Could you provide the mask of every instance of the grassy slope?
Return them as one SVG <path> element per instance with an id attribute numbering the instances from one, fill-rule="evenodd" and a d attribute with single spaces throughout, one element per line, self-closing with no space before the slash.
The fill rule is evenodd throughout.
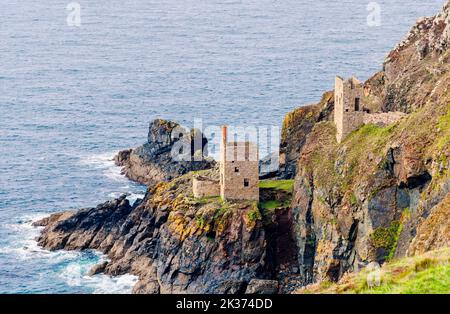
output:
<path id="1" fill-rule="evenodd" d="M 310 136 L 306 151 L 304 152 L 300 163 L 299 172 L 306 178 L 312 174 L 317 191 L 325 191 L 326 195 L 342 194 L 342 207 L 354 208 L 362 205 L 364 201 L 369 201 L 387 186 L 391 186 L 392 182 L 377 181 L 376 172 L 385 166 L 388 149 L 402 143 L 402 147 L 411 147 L 417 158 L 429 163 L 428 167 L 432 177 L 431 183 L 421 195 L 421 199 L 426 199 L 444 189 L 450 175 L 449 160 L 450 112 L 450 103 L 441 101 L 440 103 L 430 103 L 398 122 L 385 127 L 381 127 L 374 125 L 365 125 L 352 133 L 340 145 L 335 142 L 335 128 L 332 122 L 323 122 L 316 124 Z M 336 165 L 340 165 L 339 170 Z"/>
<path id="2" fill-rule="evenodd" d="M 259 184 L 260 189 L 267 189 L 278 190 L 290 193 L 293 191 L 294 180 L 262 180 Z M 273 210 L 277 208 L 289 206 L 291 200 L 290 198 L 283 201 L 277 200 L 269 200 L 260 202 L 259 207 L 264 211 L 269 211 Z"/>
<path id="3" fill-rule="evenodd" d="M 323 282 L 318 284 L 311 285 L 297 291 L 297 293 L 305 294 L 312 293 L 319 294 L 323 293 L 330 294 L 446 294 L 450 293 L 450 248 L 445 248 L 418 256 L 396 260 L 384 265 L 381 270 L 381 284 L 375 287 L 369 288 L 367 282 L 367 277 L 370 271 L 365 269 L 358 273 L 347 275 L 338 283 Z"/>
<path id="4" fill-rule="evenodd" d="M 331 195 L 338 189 L 344 195 L 342 203 L 351 208 L 362 203 L 361 197 L 369 200 L 383 188 L 375 179 L 374 174 L 384 166 L 388 149 L 401 142 L 404 147 L 411 147 L 418 158 L 429 163 L 429 170 L 432 176 L 432 182 L 421 195 L 421 199 L 425 199 L 443 189 L 449 177 L 450 119 L 450 111 L 449 94 L 445 95 L 439 102 L 427 104 L 400 121 L 385 127 L 366 125 L 354 132 L 339 145 L 334 141 L 335 129 L 331 122 L 317 123 L 311 134 L 308 148 L 303 155 L 300 171 L 306 177 L 312 172 L 315 186 Z M 450 248 L 442 252 L 434 252 L 427 255 L 389 262 L 383 268 L 382 283 L 380 287 L 369 288 L 367 284 L 367 270 L 356 274 L 348 274 L 337 284 L 329 282 L 322 282 L 298 291 L 300 293 L 362 293 L 367 294 L 384 293 L 405 294 L 434 293 L 450 293 Z M 367 190 L 354 194 L 361 182 L 366 182 Z M 341 164 L 340 172 L 336 171 L 336 164 Z M 391 232 L 397 237 L 399 232 Z"/>
<path id="5" fill-rule="evenodd" d="M 269 188 L 287 191 L 292 191 L 294 182 L 294 180 L 261 180 L 259 186 L 261 188 Z"/>
<path id="6" fill-rule="evenodd" d="M 350 190 L 363 179 L 372 176 L 378 167 L 382 167 L 388 150 L 397 143 L 401 143 L 405 146 L 412 146 L 416 152 L 418 157 L 424 160 L 434 160 L 448 166 L 449 147 L 450 143 L 450 103 L 442 102 L 438 104 L 429 104 L 396 123 L 383 127 L 369 124 L 363 126 L 351 134 L 339 145 L 335 144 L 334 136 L 335 128 L 331 122 L 321 123 L 316 124 L 312 133 L 313 138 L 310 152 L 302 161 L 303 169 L 315 172 L 314 179 L 319 186 L 331 188 L 338 186 L 344 191 Z M 449 174 L 447 167 L 442 167 L 441 171 L 433 174 L 433 186 L 440 186 Z M 343 158 L 340 162 L 345 165 L 343 175 L 337 175 L 335 167 L 338 150 L 342 152 Z M 353 194 L 346 195 L 348 203 L 352 203 Z"/>

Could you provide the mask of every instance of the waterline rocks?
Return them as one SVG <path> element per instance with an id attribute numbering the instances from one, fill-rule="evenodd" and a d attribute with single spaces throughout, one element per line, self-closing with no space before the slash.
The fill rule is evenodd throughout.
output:
<path id="1" fill-rule="evenodd" d="M 162 182 L 149 189 L 143 201 L 131 205 L 124 197 L 101 204 L 94 208 L 83 209 L 69 214 L 55 214 L 35 224 L 45 227 L 38 240 L 38 245 L 50 250 L 73 250 L 94 249 L 102 252 L 108 256 L 109 262 L 100 265 L 91 270 L 91 275 L 101 272 L 113 276 L 129 273 L 139 276 L 139 281 L 133 289 L 134 293 L 244 293 L 248 284 L 253 278 L 264 278 L 266 261 L 266 237 L 261 216 L 254 202 L 224 202 L 219 199 L 193 199 L 192 194 L 192 184 L 193 174 L 186 174 L 168 183 Z"/>

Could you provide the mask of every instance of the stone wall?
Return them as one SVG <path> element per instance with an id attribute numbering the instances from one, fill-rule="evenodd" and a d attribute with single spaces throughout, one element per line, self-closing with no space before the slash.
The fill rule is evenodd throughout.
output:
<path id="1" fill-rule="evenodd" d="M 223 177 L 221 177 L 222 182 L 221 189 L 221 194 L 222 198 L 232 200 L 248 200 L 259 201 L 259 178 L 258 171 L 259 165 L 257 161 L 249 162 L 251 161 L 242 161 L 230 162 L 226 161 L 224 167 Z"/>
<path id="2" fill-rule="evenodd" d="M 221 195 L 220 194 L 220 188 L 219 181 L 204 177 L 200 176 L 198 176 L 193 178 L 193 191 L 194 197 L 199 198 L 217 196 Z"/>
<path id="3" fill-rule="evenodd" d="M 381 126 L 385 126 L 396 122 L 406 115 L 405 113 L 399 112 L 383 112 L 379 113 L 374 113 L 372 114 L 364 113 L 363 121 L 364 119 L 364 124 L 375 124 Z"/>

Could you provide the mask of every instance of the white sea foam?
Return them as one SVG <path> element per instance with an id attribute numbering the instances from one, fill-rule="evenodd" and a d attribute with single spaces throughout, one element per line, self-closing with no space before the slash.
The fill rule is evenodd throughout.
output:
<path id="1" fill-rule="evenodd" d="M 130 193 L 127 197 L 127 199 L 131 202 L 129 203 L 133 204 L 139 199 L 143 199 L 145 195 L 144 193 Z"/>
<path id="2" fill-rule="evenodd" d="M 137 199 L 142 199 L 145 195 L 145 187 L 133 183 L 121 173 L 120 167 L 116 166 L 113 159 L 115 153 L 103 153 L 101 154 L 90 155 L 80 156 L 80 162 L 81 164 L 101 170 L 104 175 L 111 180 L 117 182 L 121 183 L 124 185 L 119 187 L 119 191 L 110 192 L 107 197 L 113 198 L 117 198 L 124 194 L 127 194 L 127 198 L 133 205 Z"/>
<path id="3" fill-rule="evenodd" d="M 84 165 L 87 165 L 92 166 L 96 168 L 107 168 L 115 165 L 114 160 L 114 153 L 108 152 L 109 153 L 105 153 L 86 155 L 81 155 L 80 158 L 80 163 Z"/>
<path id="4" fill-rule="evenodd" d="M 114 159 L 115 153 L 108 152 L 108 153 L 95 154 L 91 155 L 84 155 L 80 156 L 80 164 L 95 168 L 96 169 L 100 169 L 105 176 L 113 181 L 124 182 L 129 181 L 121 172 L 121 168 L 115 165 Z"/>
<path id="5" fill-rule="evenodd" d="M 89 251 L 85 252 L 60 250 L 55 252 L 42 249 L 37 245 L 36 238 L 43 227 L 33 227 L 32 223 L 49 215 L 49 212 L 29 215 L 23 215 L 13 222 L 3 225 L 9 234 L 9 239 L 4 244 L 0 242 L 0 254 L 4 254 L 10 259 L 20 262 L 33 260 L 40 261 L 50 266 L 53 275 L 59 278 L 69 286 L 84 288 L 93 293 L 130 293 L 138 278 L 128 274 L 116 277 L 111 277 L 101 274 L 93 276 L 87 276 L 90 269 L 96 264 L 106 260 L 105 256 L 98 252 Z M 132 183 L 120 173 L 120 168 L 115 165 L 113 159 L 113 153 L 80 156 L 79 163 L 104 174 L 108 178 L 119 183 L 116 191 L 109 194 L 110 198 L 116 198 L 125 193 L 132 204 L 139 198 L 143 198 L 145 188 Z M 51 276 L 46 269 L 41 276 Z"/>
<path id="6" fill-rule="evenodd" d="M 60 274 L 61 278 L 70 286 L 75 287 L 79 286 L 82 287 L 87 287 L 92 289 L 93 293 L 99 294 L 108 293 L 130 293 L 134 285 L 136 284 L 138 277 L 133 275 L 127 274 L 115 277 L 110 277 L 104 274 L 100 274 L 93 276 L 88 276 L 87 274 L 89 270 L 95 263 L 85 263 L 73 262 L 66 266 Z"/>
<path id="7" fill-rule="evenodd" d="M 114 277 L 109 277 L 105 275 L 99 275 L 91 277 L 87 280 L 88 282 L 88 286 L 94 287 L 94 293 L 99 294 L 107 294 L 111 293 L 113 294 L 126 293 L 130 293 L 133 287 L 138 281 L 138 277 L 130 274 L 125 274 L 125 275 Z"/>
<path id="8" fill-rule="evenodd" d="M 127 195 L 127 197 L 126 197 L 129 201 L 132 206 L 138 199 L 143 199 L 145 195 L 145 193 L 144 192 L 140 193 L 139 192 L 135 193 L 131 192 L 130 193 L 126 193 Z M 125 193 L 122 192 L 112 192 L 108 194 L 108 198 L 109 197 L 114 199 L 119 197 Z"/>
<path id="9" fill-rule="evenodd" d="M 128 274 L 116 277 L 111 277 L 101 274 L 93 276 L 87 276 L 88 271 L 96 264 L 107 260 L 107 257 L 99 252 L 89 251 L 90 252 L 68 251 L 63 250 L 57 251 L 51 251 L 45 250 L 38 246 L 35 239 L 38 235 L 42 227 L 35 227 L 31 224 L 49 214 L 38 214 L 36 215 L 27 215 L 20 218 L 17 223 L 6 224 L 3 226 L 12 233 L 10 240 L 6 246 L 0 246 L 0 254 L 8 255 L 15 260 L 21 261 L 33 259 L 35 260 L 42 259 L 47 263 L 54 265 L 56 269 L 60 271 L 58 275 L 67 285 L 71 286 L 87 288 L 94 293 L 130 293 L 132 288 L 139 278 Z"/>
<path id="10" fill-rule="evenodd" d="M 71 251 L 60 251 L 52 252 L 45 250 L 38 246 L 36 239 L 43 227 L 34 227 L 32 223 L 45 217 L 49 214 L 41 213 L 42 214 L 29 215 L 25 215 L 20 218 L 17 223 L 4 224 L 4 228 L 11 231 L 12 235 L 6 246 L 0 246 L 0 253 L 11 255 L 16 259 L 21 260 L 26 260 L 40 258 L 49 258 L 49 262 L 55 264 L 72 258 L 76 258 L 79 254 L 79 252 Z"/>

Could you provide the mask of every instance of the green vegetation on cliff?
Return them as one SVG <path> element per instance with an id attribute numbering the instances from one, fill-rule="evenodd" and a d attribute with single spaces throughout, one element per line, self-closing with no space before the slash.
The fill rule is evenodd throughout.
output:
<path id="1" fill-rule="evenodd" d="M 269 189 L 267 188 L 281 190 L 292 192 L 294 181 L 295 180 L 263 180 L 259 182 L 259 187 L 265 189 L 263 188 Z"/>
<path id="2" fill-rule="evenodd" d="M 371 242 L 374 247 L 379 248 L 383 248 L 387 253 L 386 259 L 391 260 L 395 253 L 397 246 L 398 238 L 402 230 L 403 226 L 399 221 L 393 221 L 390 227 L 386 228 L 380 227 L 374 230 L 374 231 L 371 235 Z"/>
<path id="3" fill-rule="evenodd" d="M 212 169 L 196 172 L 192 172 L 174 179 L 170 182 L 160 182 L 149 190 L 151 197 L 148 201 L 148 206 L 161 210 L 169 212 L 168 219 L 168 226 L 173 233 L 178 234 L 181 240 L 194 235 L 200 236 L 204 235 L 210 238 L 219 237 L 225 233 L 232 223 L 233 219 L 241 219 L 243 216 L 246 221 L 247 228 L 252 229 L 261 219 L 261 215 L 255 202 L 247 201 L 224 201 L 219 197 L 214 197 L 194 198 L 192 188 L 192 180 L 194 176 L 199 174 L 214 179 L 218 177 L 217 171 Z"/>
<path id="4" fill-rule="evenodd" d="M 450 293 L 450 250 L 449 248 L 426 253 L 420 256 L 405 258 L 387 263 L 378 271 L 365 269 L 358 273 L 350 274 L 346 276 L 338 283 L 333 283 L 326 281 L 308 286 L 297 291 L 297 293 L 308 294 L 308 293 L 345 294 L 446 294 Z M 379 285 L 375 284 L 371 284 L 369 279 L 379 275 L 380 280 Z"/>
<path id="5" fill-rule="evenodd" d="M 274 200 L 268 200 L 270 201 L 261 202 L 260 204 L 260 208 L 264 210 L 272 210 L 283 206 L 283 205 L 280 201 Z"/>
<path id="6" fill-rule="evenodd" d="M 259 207 L 266 223 L 271 221 L 276 209 L 284 208 L 289 207 L 292 199 L 292 194 L 293 190 L 294 180 L 263 180 L 259 182 L 260 192 L 260 200 Z"/>
<path id="7" fill-rule="evenodd" d="M 437 127 L 438 127 L 438 131 L 440 134 L 436 145 L 438 150 L 442 150 L 446 147 L 448 150 L 448 146 L 450 142 L 450 103 L 448 103 L 447 114 L 441 117 L 439 120 Z"/>
<path id="8" fill-rule="evenodd" d="M 419 109 L 397 122 L 384 127 L 372 124 L 364 125 L 352 133 L 340 144 L 336 143 L 335 136 L 335 127 L 333 122 L 320 122 L 315 125 L 308 138 L 306 145 L 308 149 L 304 151 L 301 157 L 299 172 L 313 174 L 314 184 L 329 191 L 338 188 L 345 194 L 344 201 L 352 206 L 359 204 L 358 196 L 351 192 L 362 182 L 366 180 L 371 182 L 371 189 L 366 196 L 369 201 L 385 188 L 391 186 L 391 182 L 373 182 L 375 173 L 380 170 L 386 170 L 389 165 L 387 158 L 389 150 L 396 147 L 401 143 L 401 147 L 408 150 L 408 158 L 421 161 L 424 165 L 427 161 L 433 160 L 437 162 L 434 166 L 435 171 L 432 175 L 431 186 L 437 189 L 449 178 L 450 116 L 450 103 L 445 102 L 433 106 L 429 105 Z"/>
<path id="9" fill-rule="evenodd" d="M 336 140 L 336 128 L 332 118 L 316 122 L 303 141 L 299 155 L 292 207 L 300 213 L 294 222 L 300 248 L 312 255 L 305 257 L 314 261 L 308 270 L 318 280 L 339 280 L 342 274 L 343 265 L 352 264 L 348 271 L 359 266 L 359 262 L 386 262 L 407 254 L 418 254 L 441 247 L 448 246 L 448 222 L 445 218 L 450 207 L 442 206 L 448 191 L 450 172 L 450 84 L 450 71 L 440 72 L 441 82 L 437 85 L 423 85 L 425 78 L 407 73 L 402 69 L 408 65 L 403 63 L 397 79 L 411 86 L 418 86 L 422 89 L 420 97 L 398 96 L 393 81 L 386 80 L 382 89 L 390 93 L 373 99 L 373 112 L 399 111 L 406 105 L 408 114 L 388 125 L 366 124 L 351 133 L 340 144 Z M 403 213 L 407 207 L 408 219 L 403 219 Z M 347 243 L 355 243 L 350 251 Z M 301 140 L 291 136 L 292 141 Z M 442 67 L 440 62 L 436 67 Z"/>

